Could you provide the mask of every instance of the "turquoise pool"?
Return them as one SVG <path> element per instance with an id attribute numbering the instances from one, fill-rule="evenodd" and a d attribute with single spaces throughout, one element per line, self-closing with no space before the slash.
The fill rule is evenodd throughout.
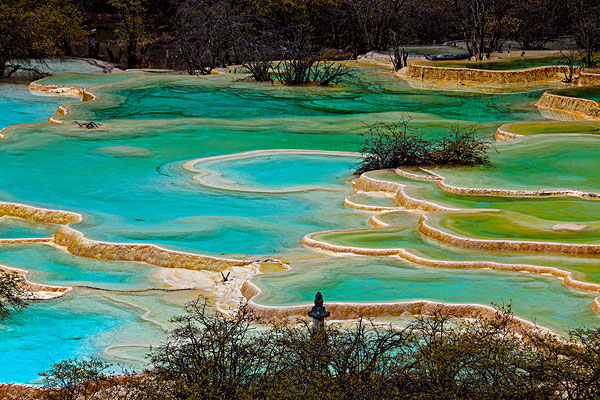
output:
<path id="1" fill-rule="evenodd" d="M 303 236 L 318 231 L 367 227 L 371 213 L 344 206 L 344 199 L 356 193 L 350 184 L 358 156 L 342 152 L 360 152 L 368 122 L 395 121 L 409 115 L 427 138 L 441 135 L 454 125 L 478 123 L 481 136 L 490 137 L 504 122 L 544 120 L 532 104 L 543 92 L 481 94 L 466 92 L 417 89 L 377 68 L 361 68 L 357 81 L 333 88 L 290 88 L 247 82 L 240 73 L 198 77 L 140 72 L 103 75 L 59 74 L 41 81 L 50 84 L 65 84 L 88 87 L 99 99 L 67 105 L 67 115 L 59 118 L 64 124 L 45 124 L 11 127 L 0 142 L 1 200 L 81 213 L 84 221 L 71 225 L 91 239 L 113 242 L 155 244 L 173 250 L 227 257 L 252 258 L 278 258 L 289 262 L 292 270 L 259 276 L 254 281 L 265 291 L 256 301 L 281 306 L 308 302 L 316 290 L 323 290 L 328 301 L 390 302 L 426 298 L 437 301 L 482 303 L 514 301 L 517 314 L 563 332 L 573 327 L 600 322 L 589 306 L 594 297 L 590 293 L 568 288 L 553 278 L 506 272 L 461 271 L 418 267 L 410 263 L 371 258 L 331 257 L 302 245 Z M 204 273 L 193 274 L 195 290 L 173 291 L 173 276 L 180 273 L 145 264 L 86 259 L 67 254 L 64 249 L 38 244 L 0 245 L 0 264 L 28 270 L 30 281 L 76 288 L 63 298 L 37 302 L 28 310 L 3 322 L 0 339 L 5 361 L 18 360 L 9 367 L 0 368 L 0 381 L 35 382 L 37 373 L 58 359 L 95 354 L 112 361 L 121 361 L 139 368 L 146 345 L 161 342 L 168 318 L 183 312 L 183 304 L 203 292 L 202 283 L 214 283 L 218 277 Z M 7 120 L 6 124 L 44 122 L 68 99 L 45 96 L 38 98 L 27 92 L 19 102 L 29 112 L 20 120 Z M 0 237 L 51 237 L 57 227 L 15 221 L 0 225 Z M 521 153 L 502 150 L 493 162 L 500 167 L 486 178 L 499 187 L 511 182 L 510 171 L 504 168 Z M 99 130 L 79 129 L 72 120 L 99 122 Z M 21 95 L 1 85 L 13 103 Z M 286 148 L 284 153 L 238 153 Z M 7 116 L 13 108 L 7 100 L 0 108 Z M 301 153 L 293 150 L 319 150 L 339 153 Z M 595 186 L 586 174 L 586 181 L 573 187 Z M 451 180 L 463 173 L 462 169 L 447 175 Z M 484 252 L 477 252 L 470 257 L 491 257 Z M 184 168 L 192 159 L 195 171 Z M 539 183 L 552 180 L 552 176 L 540 178 Z M 526 260 L 535 263 L 536 255 Z"/>

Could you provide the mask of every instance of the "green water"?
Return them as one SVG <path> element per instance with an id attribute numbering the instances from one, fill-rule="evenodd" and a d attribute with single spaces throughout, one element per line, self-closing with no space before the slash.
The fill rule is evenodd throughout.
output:
<path id="1" fill-rule="evenodd" d="M 600 146 L 598 138 L 590 135 L 579 137 L 575 140 L 572 136 L 546 136 L 536 135 L 497 144 L 498 152 L 490 155 L 491 166 L 468 168 L 437 169 L 435 171 L 446 177 L 446 183 L 455 186 L 470 188 L 490 188 L 516 190 L 575 190 L 587 192 L 596 192 L 600 190 L 597 178 L 597 172 L 600 165 L 600 160 L 597 156 Z"/>
<path id="2" fill-rule="evenodd" d="M 591 134 L 595 135 L 600 134 L 600 124 L 595 121 L 549 121 L 547 122 L 529 122 L 511 123 L 507 124 L 502 128 L 506 131 L 521 135 L 558 134 Z"/>
<path id="3" fill-rule="evenodd" d="M 598 318 L 589 306 L 594 296 L 580 293 L 564 287 L 560 281 L 537 277 L 530 274 L 509 274 L 492 271 L 477 271 L 440 269 L 417 266 L 399 260 L 331 258 L 324 260 L 306 261 L 295 266 L 291 272 L 260 276 L 253 281 L 265 290 L 256 300 L 262 303 L 277 305 L 288 305 L 305 304 L 311 301 L 315 291 L 321 290 L 326 300 L 345 302 L 355 302 L 360 295 L 360 301 L 381 302 L 408 301 L 420 299 L 454 303 L 506 304 L 512 301 L 516 313 L 530 319 L 535 320 L 541 325 L 550 325 L 564 331 L 581 324 L 597 324 Z M 555 307 L 560 303 L 565 307 Z"/>
<path id="4" fill-rule="evenodd" d="M 556 90 L 552 91 L 552 93 L 563 96 L 570 97 L 582 98 L 596 101 L 600 101 L 600 88 L 596 87 L 577 87 L 573 88 Z"/>
<path id="5" fill-rule="evenodd" d="M 569 224 L 560 224 L 555 221 L 542 220 L 531 216 L 509 212 L 463 213 L 452 212 L 448 213 L 441 212 L 432 215 L 428 223 L 434 227 L 439 227 L 446 231 L 457 233 L 460 236 L 488 239 L 500 239 L 534 241 L 555 242 L 581 244 L 597 244 L 600 237 L 600 222 L 593 222 L 585 224 L 573 224 L 574 228 L 569 228 Z"/>
<path id="6" fill-rule="evenodd" d="M 503 123 L 544 120 L 532 104 L 545 89 L 524 93 L 478 93 L 417 89 L 377 68 L 362 68 L 356 80 L 334 88 L 309 87 L 293 88 L 249 82 L 240 73 L 201 77 L 143 72 L 96 75 L 64 74 L 44 79 L 42 83 L 90 87 L 98 100 L 69 104 L 63 123 L 14 127 L 4 131 L 6 138 L 0 142 L 2 200 L 82 213 L 85 220 L 72 226 L 90 238 L 114 242 L 151 243 L 178 250 L 217 255 L 284 258 L 291 261 L 292 271 L 261 276 L 254 279 L 266 292 L 256 301 L 271 305 L 307 303 L 318 289 L 325 292 L 327 301 L 390 301 L 423 298 L 452 302 L 514 301 L 517 314 L 560 330 L 599 323 L 590 306 L 591 294 L 567 289 L 557 279 L 513 273 L 427 269 L 393 260 L 323 256 L 301 245 L 302 238 L 309 233 L 335 229 L 350 231 L 314 235 L 332 243 L 379 248 L 406 248 L 422 256 L 444 260 L 489 260 L 559 266 L 573 270 L 581 280 L 600 281 L 598 260 L 551 256 L 493 254 L 450 248 L 422 237 L 416 230 L 417 213 L 402 212 L 380 216 L 395 226 L 381 231 L 369 228 L 370 213 L 343 206 L 345 197 L 360 204 L 394 206 L 392 199 L 378 194 L 355 194 L 350 184 L 357 156 L 286 152 L 197 162 L 195 168 L 209 172 L 202 177 L 183 168 L 185 161 L 257 150 L 298 149 L 359 152 L 369 123 L 410 117 L 426 138 L 439 136 L 455 125 L 479 124 L 480 135 L 489 138 Z M 78 287 L 64 298 L 39 302 L 2 326 L 0 341 L 6 360 L 17 359 L 13 364 L 0 360 L 0 381 L 32 382 L 50 360 L 92 354 L 138 366 L 146 344 L 161 342 L 167 318 L 182 312 L 182 305 L 201 292 L 132 291 L 170 287 L 157 273 L 162 269 L 142 264 L 80 259 L 48 245 L 0 245 L 0 263 L 28 270 L 31 281 Z M 562 182 L 570 188 L 597 190 L 594 155 L 596 142 L 589 138 L 535 138 L 499 145 L 490 167 L 438 171 L 461 185 L 487 184 L 491 187 L 544 187 Z M 586 201 L 574 199 L 499 199 L 447 196 L 429 182 L 419 182 L 406 187 L 417 196 L 466 209 L 490 207 L 552 221 L 597 221 L 598 211 Z M 56 227 L 10 221 L 0 225 L 0 233 L 8 237 L 50 236 Z M 49 102 L 30 112 L 29 122 L 42 122 L 55 113 L 56 103 L 71 101 L 46 96 Z M 386 170 L 372 175 L 409 185 L 410 181 Z M 79 129 L 72 120 L 99 122 L 100 129 Z"/>

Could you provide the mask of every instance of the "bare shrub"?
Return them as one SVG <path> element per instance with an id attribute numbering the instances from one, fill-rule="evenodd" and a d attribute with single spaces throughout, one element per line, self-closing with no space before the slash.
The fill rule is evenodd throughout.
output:
<path id="1" fill-rule="evenodd" d="M 577 66 L 578 62 L 577 58 L 580 58 L 580 54 L 578 52 L 571 50 L 565 53 L 561 50 L 560 52 L 561 56 L 559 63 L 564 76 L 563 82 L 568 83 L 572 83 L 574 79 L 574 75 L 581 69 Z"/>
<path id="2" fill-rule="evenodd" d="M 28 300 L 31 296 L 31 293 L 26 289 L 27 285 L 24 279 L 16 272 L 0 272 L 0 318 L 5 318 L 9 316 L 12 311 L 19 311 L 25 308 L 28 304 Z"/>
<path id="3" fill-rule="evenodd" d="M 42 372 L 38 374 L 42 379 L 45 388 L 44 392 L 48 400 L 76 400 L 80 399 L 89 400 L 96 398 L 101 386 L 102 381 L 107 378 L 106 371 L 110 365 L 95 357 L 91 357 L 89 360 L 77 359 L 69 359 L 54 363 L 49 370 Z"/>
<path id="4" fill-rule="evenodd" d="M 361 151 L 363 158 L 359 164 L 356 173 L 362 173 L 372 170 L 408 166 L 412 167 L 434 165 L 439 166 L 488 164 L 489 160 L 489 152 L 495 149 L 494 144 L 479 138 L 477 134 L 477 126 L 471 126 L 463 129 L 458 126 L 453 127 L 450 133 L 437 140 L 423 140 L 421 132 L 410 126 L 410 119 L 404 119 L 397 123 L 378 123 L 369 127 L 368 136 Z"/>

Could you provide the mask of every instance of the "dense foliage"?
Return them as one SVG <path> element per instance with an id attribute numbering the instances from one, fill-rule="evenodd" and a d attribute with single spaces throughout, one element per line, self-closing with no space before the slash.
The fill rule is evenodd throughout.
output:
<path id="1" fill-rule="evenodd" d="M 356 173 L 362 173 L 373 170 L 402 167 L 435 166 L 481 165 L 489 163 L 489 153 L 495 149 L 494 144 L 478 137 L 476 125 L 465 128 L 458 126 L 453 127 L 451 132 L 438 139 L 424 140 L 420 132 L 410 126 L 410 119 L 406 119 L 396 123 L 379 123 L 371 126 L 362 149 L 362 159 L 357 168 Z"/>
<path id="2" fill-rule="evenodd" d="M 525 50 L 543 48 L 549 40 L 567 38 L 582 50 L 585 66 L 591 67 L 596 63 L 592 54 L 600 49 L 600 0 L 576 0 L 568 3 L 549 0 L 209 0 L 0 0 L 0 77 L 11 73 L 17 61 L 33 57 L 55 57 L 73 54 L 104 59 L 128 68 L 139 66 L 174 67 L 200 74 L 210 73 L 214 68 L 236 64 L 282 60 L 287 50 L 301 43 L 314 56 L 330 55 L 336 58 L 352 58 L 372 50 L 386 51 L 397 44 L 425 44 L 461 41 L 469 56 L 482 59 L 495 51 L 507 48 L 506 40 L 517 41 Z M 87 44 L 82 27 L 88 34 Z"/>
<path id="3" fill-rule="evenodd" d="M 26 68 L 22 63 L 31 58 L 60 57 L 68 54 L 71 43 L 83 37 L 83 32 L 80 27 L 80 18 L 77 10 L 71 3 L 60 0 L 0 0 L 0 78 L 11 75 L 19 69 Z"/>
<path id="4" fill-rule="evenodd" d="M 42 375 L 52 399 L 71 400 L 74 393 L 96 399 L 151 400 L 268 399 L 568 399 L 596 399 L 600 394 L 600 330 L 576 330 L 566 340 L 541 329 L 523 327 L 522 322 L 514 318 L 509 307 L 500 308 L 491 316 L 473 315 L 474 319 L 458 320 L 438 310 L 428 316 L 418 317 L 405 328 L 375 324 L 362 318 L 352 325 L 330 325 L 318 333 L 303 325 L 272 325 L 266 330 L 257 328 L 253 314 L 243 307 L 232 317 L 215 314 L 200 300 L 189 305 L 187 315 L 174 319 L 178 324 L 163 345 L 151 352 L 153 367 L 142 374 L 128 374 L 110 378 L 104 376 L 107 365 L 94 359 L 89 361 L 69 360 L 57 363 Z"/>

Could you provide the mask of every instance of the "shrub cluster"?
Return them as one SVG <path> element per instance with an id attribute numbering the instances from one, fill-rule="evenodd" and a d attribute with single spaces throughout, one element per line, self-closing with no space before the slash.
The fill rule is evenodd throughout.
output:
<path id="1" fill-rule="evenodd" d="M 233 318 L 212 313 L 202 301 L 189 305 L 187 315 L 174 319 L 178 324 L 164 344 L 151 353 L 152 368 L 142 374 L 131 374 L 115 378 L 106 378 L 103 384 L 95 382 L 107 365 L 69 360 L 74 369 L 62 364 L 42 374 L 52 399 L 75 399 L 71 393 L 87 393 L 85 398 L 135 400 L 264 399 L 586 399 L 597 399 L 600 394 L 600 329 L 574 331 L 569 341 L 539 329 L 525 329 L 513 316 L 509 307 L 499 308 L 492 317 L 476 316 L 468 320 L 457 320 L 439 310 L 426 317 L 420 317 L 405 328 L 378 325 L 362 319 L 352 327 L 332 325 L 317 333 L 307 326 L 272 325 L 266 330 L 257 328 L 252 313 L 242 307 Z M 72 371 L 78 376 L 91 376 L 95 383 L 80 381 L 80 389 L 74 390 L 73 379 L 64 376 L 65 371 Z M 59 381 L 52 374 L 59 374 Z"/>
<path id="2" fill-rule="evenodd" d="M 322 60 L 315 56 L 307 54 L 308 55 L 300 55 L 274 63 L 264 59 L 254 59 L 243 64 L 244 68 L 250 73 L 250 77 L 257 81 L 273 81 L 274 76 L 281 84 L 290 86 L 317 83 L 322 86 L 326 86 L 330 84 L 336 84 L 345 79 L 353 76 L 353 70 L 345 65 L 340 63 L 336 63 Z"/>
<path id="3" fill-rule="evenodd" d="M 373 170 L 400 167 L 478 165 L 489 163 L 489 152 L 495 150 L 494 143 L 478 138 L 476 125 L 465 128 L 458 126 L 453 127 L 450 133 L 438 139 L 424 140 L 421 133 L 410 126 L 410 119 L 404 119 L 397 123 L 378 123 L 369 127 L 368 136 L 364 143 L 362 150 L 362 160 L 356 169 L 356 173 L 362 173 Z"/>

